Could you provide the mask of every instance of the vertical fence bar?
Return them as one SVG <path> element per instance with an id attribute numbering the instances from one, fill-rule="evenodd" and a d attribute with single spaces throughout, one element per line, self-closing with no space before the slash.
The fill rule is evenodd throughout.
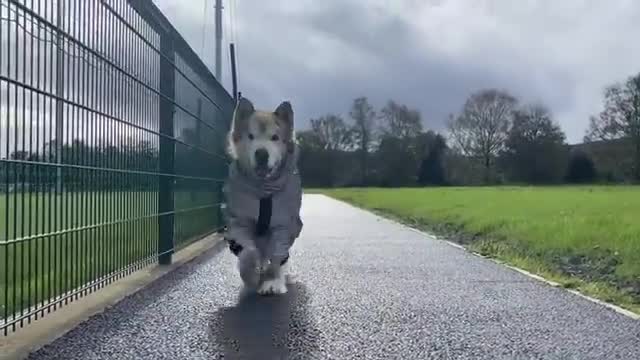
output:
<path id="1" fill-rule="evenodd" d="M 34 286 L 34 307 L 36 307 L 43 293 L 44 285 L 43 276 L 44 278 L 44 257 L 38 257 L 42 254 L 43 244 L 43 239 L 36 240 L 35 255 L 35 266 L 36 280 Z M 35 196 L 34 213 L 35 221 L 33 234 L 37 234 L 40 230 L 40 213 L 39 215 L 41 191 L 41 174 L 42 166 L 35 166 L 35 178 L 34 187 Z M 40 57 L 42 56 L 40 42 L 36 40 L 41 38 L 41 27 L 39 22 L 32 20 L 32 26 L 37 25 L 37 32 L 32 31 L 34 37 L 33 42 L 37 43 L 36 52 L 35 87 L 41 89 L 40 74 Z M 40 129 L 41 121 L 40 100 L 40 94 L 35 94 L 36 100 L 35 111 L 32 110 L 36 120 L 35 143 L 35 156 L 38 161 L 42 160 L 40 152 Z M 37 11 L 41 14 L 41 0 L 37 0 Z M 37 311 L 35 315 L 35 320 L 39 319 Z M 41 293 L 38 292 L 40 286 Z M 39 267 L 41 268 L 39 273 Z"/>
<path id="2" fill-rule="evenodd" d="M 12 163 L 13 176 L 12 180 L 14 188 L 12 192 L 12 207 L 6 210 L 12 213 L 12 238 L 17 238 L 18 224 L 17 220 L 18 206 L 17 195 L 19 190 L 18 183 L 18 163 Z M 14 287 L 13 292 L 12 306 L 14 309 L 12 317 L 15 322 L 18 312 L 16 310 L 18 302 L 18 292 L 19 290 L 17 273 L 19 260 L 19 252 L 20 244 L 13 244 L 12 249 L 13 264 L 12 269 L 13 280 L 12 283 Z M 19 127 L 18 123 L 19 111 L 19 92 L 20 88 L 17 82 L 13 89 L 13 141 L 13 153 L 14 161 L 18 151 Z M 13 78 L 19 80 L 20 56 L 19 58 L 20 48 L 20 12 L 16 9 L 15 22 L 14 45 L 15 46 L 14 59 L 14 73 Z M 16 323 L 14 322 L 12 328 L 14 331 L 16 328 Z M 12 157 L 10 153 L 8 156 Z"/>
<path id="3" fill-rule="evenodd" d="M 8 332 L 7 324 L 9 320 L 9 293 L 10 289 L 9 278 L 9 244 L 4 243 L 9 239 L 8 224 L 9 226 L 8 213 L 9 179 L 9 163 L 3 161 L 0 156 L 0 164 L 4 173 L 0 172 L 0 176 L 4 177 L 4 186 L 0 190 L 3 194 L 4 200 L 0 205 L 4 207 L 4 216 L 0 221 L 2 225 L 4 236 L 3 243 L 1 244 L 4 254 L 3 262 L 2 266 L 4 271 L 3 281 L 4 285 L 3 301 L 4 307 L 2 311 L 4 335 Z M 3 61 L 4 59 L 3 53 L 7 55 L 7 61 L 6 74 L 9 75 L 10 52 L 10 44 L 7 40 L 7 50 L 4 49 L 4 42 L 0 40 L 0 74 L 5 73 Z M 6 148 L 5 156 L 7 156 L 9 147 L 9 129 L 7 125 L 3 138 L 3 127 L 0 125 L 0 146 L 5 142 Z M 4 97 L 6 91 L 6 103 L 9 104 L 9 84 L 4 81 L 0 81 L 0 97 Z M 4 39 L 4 21 L 1 16 L 4 14 L 4 8 L 0 8 L 0 39 Z M 5 118 L 0 118 L 0 123 L 4 122 L 9 123 L 9 113 L 7 110 Z M 7 5 L 7 35 L 9 35 L 8 19 L 10 18 L 9 5 Z M 5 99 L 0 99 L 1 105 Z M 0 0 L 4 6 L 4 1 Z"/>
<path id="4" fill-rule="evenodd" d="M 21 319 L 26 310 L 25 296 L 28 292 L 25 276 L 27 273 L 25 257 L 29 252 L 29 243 L 22 242 L 20 248 L 20 267 L 19 271 L 20 275 L 20 313 Z M 19 237 L 25 237 L 25 227 L 27 220 L 25 212 L 25 201 L 26 193 L 25 172 L 27 165 L 23 163 L 20 167 L 19 183 L 20 203 L 20 213 L 16 214 L 20 225 Z M 25 140 L 27 136 L 26 115 L 27 92 L 26 87 L 22 87 L 21 116 L 20 133 L 21 141 L 20 150 L 21 154 L 17 158 L 21 160 L 27 160 Z M 22 35 L 22 82 L 27 84 L 27 59 L 27 47 L 26 36 Z M 27 26 L 27 15 L 24 13 L 22 27 L 24 30 Z M 20 320 L 20 327 L 24 327 L 24 321 Z"/>
<path id="5" fill-rule="evenodd" d="M 236 102 L 237 104 L 238 98 L 238 92 L 237 77 L 236 60 L 235 45 L 234 43 L 230 43 L 230 59 L 231 65 L 232 87 L 232 95 L 235 103 Z"/>
<path id="6" fill-rule="evenodd" d="M 235 44 L 230 42 L 230 59 L 231 65 L 232 87 L 232 94 L 235 108 L 240 96 L 238 89 L 237 76 L 236 59 Z M 217 215 L 219 227 L 221 231 L 224 229 L 224 216 L 223 212 L 222 203 L 226 204 L 224 200 L 224 196 L 221 185 L 218 190 L 218 196 L 220 200 L 221 205 L 217 207 Z M 220 174 L 223 175 L 224 171 L 220 171 Z"/>
<path id="7" fill-rule="evenodd" d="M 55 219 L 53 215 L 54 211 L 53 203 L 55 192 L 57 178 L 55 174 L 57 168 L 49 166 L 47 173 L 48 176 L 47 207 L 46 211 L 47 225 L 46 233 L 50 234 L 56 230 L 54 223 Z M 46 236 L 48 255 L 47 297 L 49 305 L 55 294 L 56 267 L 55 266 L 55 236 Z M 47 99 L 48 110 L 46 138 L 45 147 L 44 152 L 48 154 L 45 161 L 50 165 L 55 158 L 53 154 L 53 125 L 54 101 L 52 97 Z M 54 41 L 49 41 L 47 45 L 45 60 L 45 71 L 48 75 L 47 89 L 46 90 L 48 94 L 54 93 L 54 55 L 55 48 Z M 52 2 L 45 1 L 45 19 L 52 20 L 54 11 Z M 51 305 L 47 307 L 47 313 L 51 312 Z M 49 39 L 54 37 L 50 34 Z"/>
<path id="8" fill-rule="evenodd" d="M 159 255 L 159 263 L 165 265 L 171 263 L 174 246 L 174 177 L 172 176 L 175 172 L 174 160 L 175 154 L 174 129 L 174 106 L 173 102 L 175 91 L 175 72 L 173 64 L 175 58 L 172 39 L 166 34 L 162 32 L 160 43 L 160 51 L 162 55 L 160 66 L 160 92 L 162 96 L 160 100 L 159 125 L 160 138 L 159 155 L 159 169 L 160 173 L 158 198 L 159 214 L 159 242 L 158 247 Z"/>
<path id="9" fill-rule="evenodd" d="M 37 254 L 37 247 L 38 240 L 28 242 L 27 281 L 28 279 L 27 292 L 27 312 L 29 312 L 34 304 L 32 301 L 34 297 L 37 298 L 37 282 L 38 276 L 33 267 L 36 263 L 37 258 L 34 259 L 34 255 Z M 27 209 L 28 225 L 27 234 L 31 236 L 34 232 L 35 218 L 33 215 L 34 201 L 34 190 L 32 186 L 35 183 L 33 175 L 34 169 L 34 164 L 29 164 L 26 179 L 28 195 L 27 200 Z M 34 125 L 35 121 L 34 114 L 34 92 L 29 90 L 29 107 L 30 112 L 29 117 L 29 144 L 27 149 L 23 149 L 27 155 L 27 159 L 32 160 L 33 156 Z M 31 18 L 30 24 L 29 47 L 30 45 L 29 56 L 29 85 L 32 87 L 38 87 L 34 82 L 35 73 L 34 68 L 34 63 L 36 60 L 34 50 L 35 21 Z M 30 5 L 32 9 L 35 1 L 31 0 Z M 37 279 L 33 285 L 30 280 L 34 278 Z M 27 318 L 29 324 L 32 318 Z M 25 72 L 27 67 L 25 63 Z"/>

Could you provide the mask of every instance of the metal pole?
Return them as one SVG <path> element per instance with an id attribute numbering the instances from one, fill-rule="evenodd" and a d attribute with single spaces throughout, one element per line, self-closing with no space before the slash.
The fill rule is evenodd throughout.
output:
<path id="1" fill-rule="evenodd" d="M 215 37 L 216 45 L 215 54 L 216 58 L 215 65 L 215 76 L 218 82 L 222 83 L 221 78 L 222 70 L 221 65 L 222 40 L 222 0 L 216 0 L 215 9 L 215 20 L 216 24 Z"/>
<path id="2" fill-rule="evenodd" d="M 235 50 L 235 44 L 231 42 L 230 47 L 230 57 L 231 65 L 232 87 L 232 93 L 235 103 L 239 100 L 238 96 L 237 77 L 236 67 Z"/>

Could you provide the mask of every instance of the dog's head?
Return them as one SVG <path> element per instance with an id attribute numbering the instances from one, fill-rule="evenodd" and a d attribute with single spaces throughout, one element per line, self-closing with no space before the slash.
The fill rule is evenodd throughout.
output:
<path id="1" fill-rule="evenodd" d="M 229 153 L 245 171 L 262 179 L 266 179 L 276 173 L 282 163 L 286 158 L 287 154 L 293 151 L 294 142 L 293 127 L 293 109 L 288 101 L 283 102 L 273 111 L 257 111 L 249 100 L 245 98 L 241 98 L 236 107 L 233 118 L 233 122 L 229 137 Z"/>

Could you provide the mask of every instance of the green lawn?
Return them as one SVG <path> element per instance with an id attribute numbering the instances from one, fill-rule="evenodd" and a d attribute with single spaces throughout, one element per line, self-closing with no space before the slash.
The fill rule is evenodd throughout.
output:
<path id="1" fill-rule="evenodd" d="M 133 264 L 143 266 L 156 260 L 158 241 L 158 205 L 156 192 L 133 192 L 76 192 L 59 195 L 48 193 L 23 193 L 0 194 L 0 319 L 16 312 L 99 278 L 108 276 Z M 174 228 L 176 247 L 180 247 L 197 237 L 213 230 L 218 226 L 216 205 L 218 200 L 216 192 L 177 192 L 175 199 L 176 216 Z"/>
<path id="2" fill-rule="evenodd" d="M 614 302 L 640 313 L 640 187 L 624 186 L 617 187 L 589 186 L 585 187 L 492 187 L 458 188 L 384 189 L 348 189 L 320 190 L 322 193 L 395 218 L 413 226 L 448 235 L 450 239 L 464 243 L 472 250 L 504 261 L 551 278 L 566 286 L 575 288 L 605 300 Z"/>

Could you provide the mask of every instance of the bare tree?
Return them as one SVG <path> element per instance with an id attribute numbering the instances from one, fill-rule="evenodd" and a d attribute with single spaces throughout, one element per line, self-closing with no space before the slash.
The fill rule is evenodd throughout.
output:
<path id="1" fill-rule="evenodd" d="M 590 119 L 590 126 L 584 141 L 607 140 L 625 138 L 629 139 L 633 146 L 633 176 L 635 181 L 640 181 L 640 73 L 629 78 L 623 83 L 617 83 L 610 86 L 605 89 L 604 98 L 604 109 L 597 117 L 593 115 Z"/>
<path id="2" fill-rule="evenodd" d="M 422 123 L 419 111 L 410 109 L 405 105 L 399 104 L 391 100 L 387 104 L 381 111 L 381 118 L 384 122 L 381 130 L 386 135 L 401 139 L 405 139 L 414 138 L 422 132 Z"/>
<path id="3" fill-rule="evenodd" d="M 316 119 L 311 119 L 311 126 L 312 130 L 316 135 L 322 146 L 325 150 L 348 150 L 352 144 L 351 137 L 352 132 L 340 116 L 332 114 L 329 114 Z"/>
<path id="4" fill-rule="evenodd" d="M 365 184 L 368 176 L 368 165 L 369 153 L 374 140 L 374 135 L 376 114 L 366 97 L 361 97 L 354 100 L 350 113 L 350 117 L 355 121 L 352 134 L 355 147 L 359 153 L 362 180 L 362 184 Z"/>
<path id="5" fill-rule="evenodd" d="M 477 158 L 482 160 L 485 173 L 485 181 L 489 183 L 492 163 L 499 152 L 504 149 L 514 110 L 517 104 L 516 98 L 505 91 L 493 89 L 488 89 L 475 92 L 467 99 L 459 116 L 450 118 L 448 125 L 450 136 L 454 143 L 464 155 Z"/>
<path id="6" fill-rule="evenodd" d="M 312 183 L 317 183 L 327 186 L 333 186 L 341 181 L 345 177 L 345 173 L 344 169 L 347 165 L 345 152 L 353 149 L 351 138 L 351 130 L 340 116 L 333 114 L 328 114 L 319 118 L 311 119 L 311 130 L 299 134 L 298 139 L 301 151 L 301 158 L 305 158 L 307 161 L 300 161 L 301 171 L 304 170 L 307 176 L 313 174 L 315 178 Z"/>

